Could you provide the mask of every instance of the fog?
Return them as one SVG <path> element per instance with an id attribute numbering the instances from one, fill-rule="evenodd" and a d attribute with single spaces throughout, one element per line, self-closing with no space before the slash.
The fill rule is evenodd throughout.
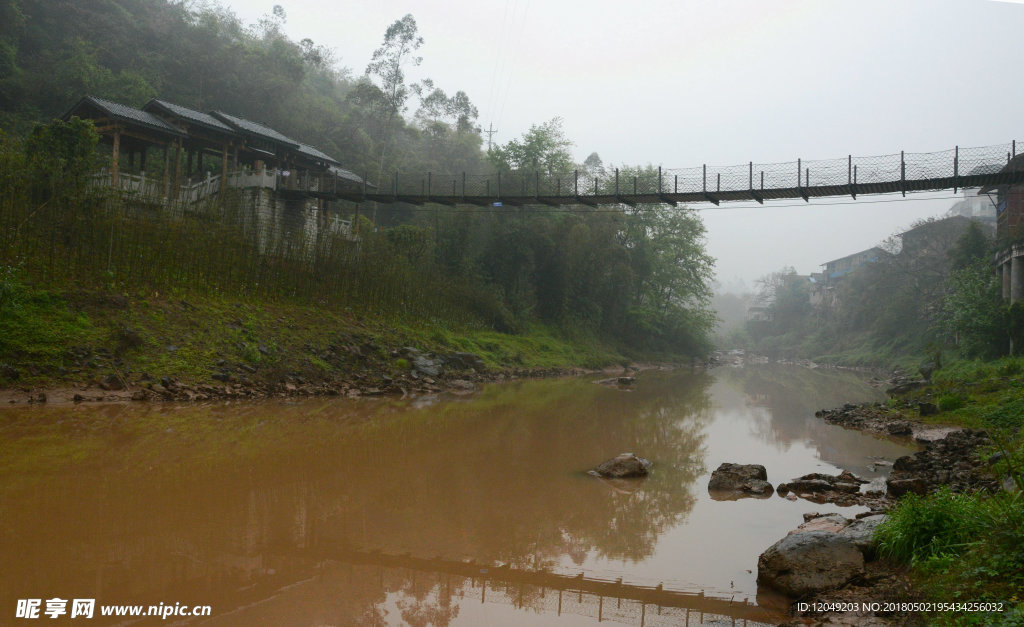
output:
<path id="1" fill-rule="evenodd" d="M 531 126 L 560 116 L 579 162 L 596 151 L 607 164 L 653 164 L 669 168 L 775 162 L 945 150 L 957 146 L 987 146 L 1024 138 L 1020 121 L 1024 84 L 1017 76 L 1024 8 L 1022 2 L 869 0 L 856 2 L 747 0 L 619 2 L 604 1 L 452 0 L 442 3 L 415 3 L 384 0 L 338 3 L 321 0 L 231 0 L 226 4 L 249 24 L 281 3 L 287 15 L 286 32 L 295 40 L 306 38 L 335 50 L 337 64 L 361 75 L 389 24 L 411 12 L 425 41 L 422 65 L 406 69 L 410 81 L 428 77 L 449 93 L 463 89 L 480 109 L 480 125 L 500 144 L 519 136 Z M 708 251 L 717 258 L 718 281 L 727 285 L 753 284 L 757 277 L 787 265 L 804 274 L 819 270 L 822 263 L 872 246 L 918 219 L 943 213 L 958 199 L 951 191 L 930 194 L 780 202 L 763 206 L 744 203 L 699 206 L 708 231 Z"/>

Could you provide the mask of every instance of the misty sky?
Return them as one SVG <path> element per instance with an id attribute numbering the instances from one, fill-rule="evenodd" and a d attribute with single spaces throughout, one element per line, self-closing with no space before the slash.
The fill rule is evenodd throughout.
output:
<path id="1" fill-rule="evenodd" d="M 338 63 L 361 75 L 389 24 L 411 12 L 425 41 L 422 66 L 406 70 L 410 80 L 428 77 L 449 93 L 463 89 L 479 109 L 483 129 L 493 123 L 499 144 L 519 136 L 532 125 L 560 116 L 579 162 L 596 151 L 607 164 L 654 164 L 669 168 L 775 162 L 943 150 L 1024 140 L 1024 88 L 1018 65 L 1024 54 L 1024 3 L 986 0 L 862 0 L 842 2 L 823 0 L 673 0 L 669 1 L 451 0 L 427 3 L 392 0 L 224 0 L 245 22 L 252 23 L 280 3 L 287 13 L 286 31 L 295 41 L 307 37 L 336 51 Z M 863 202 L 785 201 L 763 207 L 752 203 L 724 204 L 721 210 L 698 204 L 708 229 L 708 251 L 717 258 L 718 279 L 729 284 L 739 278 L 749 285 L 759 276 L 789 265 L 804 273 L 820 270 L 821 263 L 871 246 L 918 219 L 944 212 L 954 202 L 952 191 L 904 199 L 898 196 L 860 196 Z"/>

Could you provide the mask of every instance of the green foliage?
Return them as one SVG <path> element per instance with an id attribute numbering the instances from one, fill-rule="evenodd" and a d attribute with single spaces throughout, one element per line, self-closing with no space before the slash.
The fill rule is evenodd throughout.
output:
<path id="1" fill-rule="evenodd" d="M 540 125 L 534 125 L 518 140 L 514 139 L 502 146 L 496 146 L 487 154 L 491 163 L 497 170 L 524 170 L 530 172 L 541 172 L 549 174 L 570 172 L 574 167 L 569 149 L 573 144 L 564 134 L 561 118 L 556 117 Z"/>
<path id="2" fill-rule="evenodd" d="M 1006 311 L 1001 299 L 1001 287 L 987 260 L 983 258 L 968 262 L 949 277 L 947 293 L 943 302 L 940 323 L 947 333 L 958 341 L 961 353 L 965 357 L 993 358 L 1005 352 L 1008 340 Z"/>
<path id="3" fill-rule="evenodd" d="M 978 222 L 972 220 L 967 228 L 949 251 L 949 257 L 951 266 L 954 271 L 963 270 L 975 266 L 980 262 L 986 262 L 992 247 L 991 243 L 982 230 Z"/>
<path id="4" fill-rule="evenodd" d="M 937 400 L 937 405 L 940 410 L 944 412 L 950 411 L 954 411 L 963 407 L 966 402 L 966 398 L 959 394 L 947 394 L 940 396 Z"/>
<path id="5" fill-rule="evenodd" d="M 15 265 L 4 264 L 0 266 L 0 316 L 6 309 L 16 309 L 20 304 L 23 297 L 24 288 L 21 282 L 21 272 L 19 267 Z"/>
<path id="6" fill-rule="evenodd" d="M 1016 398 L 1008 401 L 990 409 L 984 412 L 981 417 L 983 423 L 990 427 L 1003 428 L 1019 427 L 1024 426 L 1024 399 Z"/>
<path id="7" fill-rule="evenodd" d="M 75 198 L 84 195 L 88 176 L 95 171 L 97 162 L 95 151 L 99 138 L 91 122 L 75 117 L 68 121 L 56 120 L 36 127 L 25 140 L 23 149 L 27 167 L 34 180 L 36 202 L 46 202 L 56 197 Z"/>
<path id="8" fill-rule="evenodd" d="M 179 217 L 151 211 L 161 200 L 97 194 L 87 178 L 96 170 L 97 134 L 87 122 L 74 119 L 40 126 L 25 139 L 0 141 L 0 260 L 25 259 L 24 275 L 33 285 L 62 289 L 71 285 L 126 293 L 172 293 L 182 289 L 243 300 L 255 297 L 340 307 L 377 316 L 428 320 L 448 326 L 524 333 L 535 324 L 548 325 L 571 337 L 610 339 L 625 349 L 691 353 L 705 351 L 713 319 L 708 306 L 712 259 L 704 251 L 703 224 L 692 210 L 649 207 L 618 212 L 549 212 L 527 207 L 505 212 L 423 211 L 399 204 L 388 208 L 367 207 L 355 223 L 359 243 L 328 233 L 313 244 L 289 229 L 267 229 L 248 219 L 237 194 L 229 193 L 202 209 Z M 229 10 L 215 3 L 143 2 L 75 3 L 70 0 L 22 0 L 9 6 L 0 0 L 0 9 L 18 17 L 0 29 L 0 41 L 17 42 L 14 60 L 20 75 L 11 77 L 27 97 L 7 113 L 25 123 L 61 113 L 85 92 L 137 106 L 153 95 L 199 109 L 222 109 L 265 122 L 287 134 L 314 143 L 359 173 L 404 171 L 481 172 L 485 163 L 476 108 L 464 91 L 446 92 L 429 80 L 409 86 L 404 70 L 419 63 L 423 39 L 411 14 L 393 22 L 361 78 L 334 64 L 330 51 L 310 40 L 293 41 L 283 32 L 287 15 L 278 7 L 249 29 Z M 560 118 L 531 128 L 490 155 L 498 168 L 561 173 L 575 170 Z M 655 168 L 622 168 L 623 176 L 652 176 Z M 403 117 L 414 94 L 420 106 L 411 121 Z M 182 63 L 201 53 L 204 63 Z M 597 173 L 600 158 L 586 166 Z"/>
<path id="9" fill-rule="evenodd" d="M 752 350 L 781 357 L 818 359 L 848 365 L 892 367 L 935 349 L 954 347 L 962 357 L 991 359 L 1005 353 L 1015 328 L 1024 329 L 1024 323 L 1014 324 L 1000 296 L 1000 286 L 988 263 L 990 243 L 978 223 L 959 218 L 944 220 L 926 220 L 879 245 L 882 250 L 875 261 L 860 266 L 833 281 L 828 292 L 836 304 L 811 307 L 809 295 L 810 282 L 787 267 L 762 279 L 760 301 L 767 306 L 772 320 L 748 323 Z"/>
<path id="10" fill-rule="evenodd" d="M 951 493 L 946 487 L 938 492 L 927 496 L 908 494 L 901 499 L 898 507 L 890 513 L 889 517 L 876 531 L 880 554 L 900 562 L 921 563 L 933 559 L 943 559 L 947 556 L 957 556 L 966 551 L 970 543 L 976 542 L 984 526 L 980 501 L 968 495 Z"/>

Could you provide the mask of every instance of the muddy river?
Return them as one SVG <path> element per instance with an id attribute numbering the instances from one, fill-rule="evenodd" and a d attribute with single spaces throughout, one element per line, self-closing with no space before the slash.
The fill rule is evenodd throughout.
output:
<path id="1" fill-rule="evenodd" d="M 812 511 L 863 511 L 779 498 L 714 501 L 706 493 L 709 475 L 722 461 L 763 464 L 773 485 L 810 472 L 851 471 L 866 478 L 881 477 L 888 467 L 873 464 L 909 453 L 912 446 L 828 425 L 813 417 L 815 409 L 882 398 L 856 374 L 777 366 L 748 367 L 703 372 L 643 372 L 631 392 L 613 389 L 579 377 L 489 385 L 473 395 L 403 399 L 317 399 L 250 403 L 78 405 L 0 408 L 0 625 L 10 622 L 27 601 L 95 599 L 94 625 L 135 619 L 100 617 L 100 605 L 210 606 L 210 617 L 175 619 L 194 624 L 232 625 L 459 624 L 469 625 L 614 623 L 642 625 L 774 623 L 784 602 L 757 589 L 756 557 Z M 621 452 L 633 452 L 655 462 L 651 476 L 635 485 L 613 485 L 586 474 L 586 470 Z"/>

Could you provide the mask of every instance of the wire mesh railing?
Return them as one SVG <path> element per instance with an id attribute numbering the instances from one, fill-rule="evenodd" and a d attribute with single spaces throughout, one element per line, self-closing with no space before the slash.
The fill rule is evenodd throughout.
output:
<path id="1" fill-rule="evenodd" d="M 749 162 L 741 165 L 679 168 L 643 167 L 608 169 L 582 169 L 560 172 L 546 172 L 525 169 L 483 174 L 396 171 L 384 177 L 377 189 L 347 195 L 381 201 L 443 202 L 447 203 L 514 200 L 556 203 L 594 199 L 603 202 L 636 199 L 640 202 L 688 200 L 732 200 L 808 196 L 806 190 L 818 190 L 817 195 L 899 192 L 976 186 L 1006 179 L 1005 171 L 1018 172 L 1024 168 L 1005 168 L 1018 154 L 1015 140 L 1005 144 L 921 153 L 904 152 L 872 156 L 768 163 Z"/>

